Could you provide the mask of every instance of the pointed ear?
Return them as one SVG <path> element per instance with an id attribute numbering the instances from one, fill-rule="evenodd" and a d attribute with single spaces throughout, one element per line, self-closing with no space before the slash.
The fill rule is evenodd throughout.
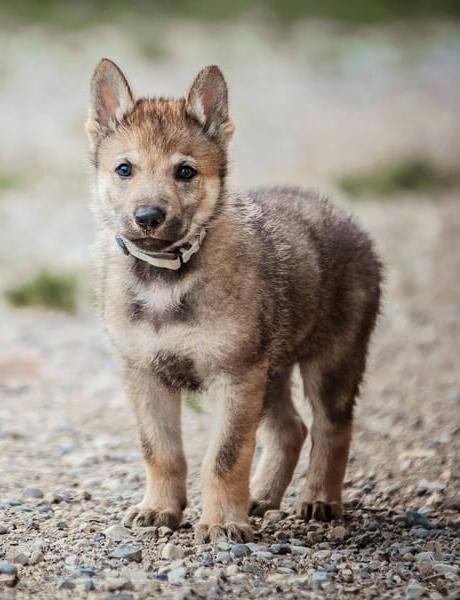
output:
<path id="1" fill-rule="evenodd" d="M 89 111 L 86 128 L 91 144 L 94 147 L 100 137 L 104 135 L 120 121 L 124 114 L 130 110 L 134 104 L 134 99 L 128 83 L 124 75 L 117 65 L 108 59 L 104 58 L 98 64 L 93 75 L 91 83 L 91 93 Z"/>
<path id="2" fill-rule="evenodd" d="M 234 130 L 233 124 L 230 120 L 228 112 L 228 94 L 226 82 L 220 69 L 213 64 L 202 69 L 195 79 L 188 93 L 186 100 L 186 109 L 188 114 L 202 125 L 203 128 L 212 136 L 226 143 L 230 140 Z"/>

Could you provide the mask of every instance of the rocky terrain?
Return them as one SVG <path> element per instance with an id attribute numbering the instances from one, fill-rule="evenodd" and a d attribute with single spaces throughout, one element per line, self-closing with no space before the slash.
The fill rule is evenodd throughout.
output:
<path id="1" fill-rule="evenodd" d="M 459 158 L 458 111 L 460 104 L 458 31 L 446 25 L 417 40 L 394 31 L 341 35 L 306 26 L 280 41 L 238 26 L 233 31 L 178 25 L 163 31 L 164 54 L 152 59 L 135 45 L 136 38 L 117 30 L 90 30 L 63 36 L 32 28 L 2 32 L 0 119 L 2 172 L 14 173 L 20 182 L 0 190 L 0 273 L 2 290 L 44 266 L 76 272 L 83 282 L 79 310 L 73 315 L 33 308 L 15 309 L 0 300 L 0 599 L 95 598 L 129 600 L 148 598 L 377 598 L 460 598 L 459 485 L 460 427 L 460 208 L 458 187 L 437 194 L 428 190 L 383 199 L 372 195 L 353 204 L 335 188 L 335 176 L 382 158 L 421 151 L 448 165 Z M 355 437 L 345 488 L 345 521 L 305 524 L 289 514 L 308 462 L 308 441 L 281 510 L 253 520 L 256 540 L 251 544 L 222 543 L 196 546 L 192 538 L 200 504 L 198 475 L 213 411 L 212 400 L 203 398 L 199 405 L 185 405 L 183 417 L 189 470 L 189 504 L 180 530 L 128 529 L 122 523 L 126 509 L 142 497 L 144 478 L 133 417 L 119 387 L 117 368 L 88 299 L 88 246 L 92 236 L 88 203 L 89 178 L 85 164 L 85 141 L 82 132 L 89 74 L 101 54 L 119 59 L 141 89 L 179 93 L 202 63 L 219 61 L 230 75 L 238 132 L 234 148 L 235 182 L 319 185 L 351 208 L 374 237 L 386 265 L 385 304 L 372 347 L 366 383 L 356 413 Z M 296 375 L 297 405 L 309 424 L 309 408 L 301 396 Z M 308 108 L 291 110 L 300 96 Z M 246 50 L 253 58 L 253 71 L 243 59 Z M 177 42 L 188 35 L 189 52 Z M 254 102 L 254 88 L 262 95 Z"/>

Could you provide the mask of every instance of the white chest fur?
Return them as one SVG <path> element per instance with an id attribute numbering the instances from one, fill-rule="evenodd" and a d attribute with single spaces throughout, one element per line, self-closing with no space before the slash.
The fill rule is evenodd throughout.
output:
<path id="1" fill-rule="evenodd" d="M 197 314 L 193 313 L 183 318 L 174 318 L 187 300 L 187 296 L 194 284 L 193 278 L 188 277 L 174 285 L 164 282 L 145 283 L 131 280 L 129 284 L 130 294 L 115 294 L 114 280 L 107 282 L 106 298 L 104 314 L 107 330 L 112 341 L 120 354 L 141 367 L 149 368 L 159 353 L 185 357 L 191 361 L 202 378 L 208 377 L 225 360 L 234 334 L 227 319 L 221 318 L 214 320 L 197 318 Z"/>

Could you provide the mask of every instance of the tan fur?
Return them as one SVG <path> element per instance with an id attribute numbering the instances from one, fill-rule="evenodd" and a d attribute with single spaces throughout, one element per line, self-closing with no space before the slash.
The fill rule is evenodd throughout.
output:
<path id="1" fill-rule="evenodd" d="M 178 527 L 186 501 L 186 467 L 180 429 L 180 391 L 207 390 L 216 412 L 216 428 L 202 467 L 203 513 L 195 534 L 200 542 L 225 536 L 244 541 L 252 538 L 247 511 L 257 514 L 279 506 L 294 471 L 307 431 L 293 405 L 290 390 L 292 366 L 299 363 L 314 415 L 311 459 L 304 490 L 296 510 L 305 518 L 329 519 L 341 515 L 341 492 L 351 437 L 353 407 L 365 367 L 367 347 L 379 307 L 380 265 L 367 236 L 349 217 L 313 192 L 277 188 L 229 195 L 226 186 L 227 146 L 234 129 L 228 113 L 228 94 L 224 78 L 217 67 L 203 68 L 184 99 L 135 99 L 123 74 L 112 62 L 103 59 L 93 77 L 87 127 L 96 175 L 95 215 L 99 226 L 96 248 L 100 313 L 122 366 L 123 380 L 137 417 L 147 476 L 145 499 L 129 513 L 128 522 Z M 198 253 L 178 271 L 168 271 L 123 254 L 114 241 L 120 234 L 147 250 L 174 250 L 190 240 L 204 228 L 207 234 Z M 148 206 L 161 211 L 165 219 L 147 226 L 135 220 L 137 208 Z M 263 451 L 251 486 L 249 479 L 258 428 Z M 128 177 L 120 177 L 117 170 L 120 162 L 132 166 Z M 192 169 L 192 176 L 185 181 L 178 173 L 183 164 Z"/>

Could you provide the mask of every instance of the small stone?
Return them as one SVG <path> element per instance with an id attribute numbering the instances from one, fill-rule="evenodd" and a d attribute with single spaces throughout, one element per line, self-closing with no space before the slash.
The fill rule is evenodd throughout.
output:
<path id="1" fill-rule="evenodd" d="M 70 580 L 66 579 L 60 579 L 58 582 L 56 587 L 59 589 L 73 590 L 75 587 L 75 583 Z"/>
<path id="2" fill-rule="evenodd" d="M 167 543 L 164 547 L 161 553 L 162 558 L 170 560 L 175 560 L 182 559 L 185 555 L 184 551 L 181 547 L 171 543 Z"/>
<path id="3" fill-rule="evenodd" d="M 304 546 L 297 545 L 295 546 L 291 546 L 291 550 L 292 554 L 297 555 L 304 556 L 312 552 L 313 551 L 309 548 Z"/>
<path id="4" fill-rule="evenodd" d="M 337 541 L 341 541 L 345 539 L 347 532 L 344 526 L 340 525 L 335 527 L 330 531 L 330 538 L 333 540 Z"/>
<path id="5" fill-rule="evenodd" d="M 105 529 L 103 533 L 107 538 L 115 542 L 120 542 L 131 538 L 132 536 L 130 530 L 123 526 L 117 525 L 113 525 Z"/>
<path id="6" fill-rule="evenodd" d="M 166 526 L 162 526 L 158 528 L 158 536 L 161 537 L 168 537 L 173 534 L 173 530 Z"/>
<path id="7" fill-rule="evenodd" d="M 2 523 L 0 523 L 0 535 L 8 534 L 9 530 L 8 526 Z"/>
<path id="8" fill-rule="evenodd" d="M 236 558 L 241 558 L 248 555 L 250 553 L 250 549 L 244 544 L 236 544 L 231 547 L 231 554 Z"/>
<path id="9" fill-rule="evenodd" d="M 30 556 L 28 563 L 30 565 L 35 565 L 42 561 L 44 557 L 44 556 L 41 550 L 33 550 Z"/>
<path id="10" fill-rule="evenodd" d="M 307 534 L 307 542 L 311 544 L 315 544 L 320 542 L 323 538 L 324 537 L 320 534 L 314 531 L 309 531 Z"/>
<path id="11" fill-rule="evenodd" d="M 324 583 L 329 581 L 330 577 L 328 573 L 324 571 L 319 571 L 312 574 L 312 582 L 319 584 Z"/>
<path id="12" fill-rule="evenodd" d="M 425 529 L 429 529 L 433 527 L 432 526 L 426 517 L 419 512 L 410 510 L 405 513 L 404 518 L 405 523 L 409 527 L 420 526 Z"/>
<path id="13" fill-rule="evenodd" d="M 414 581 L 411 581 L 406 588 L 406 599 L 409 600 L 418 600 L 422 597 L 425 592 L 425 588 L 422 587 L 418 582 Z"/>
<path id="14" fill-rule="evenodd" d="M 221 541 L 217 543 L 217 546 L 218 550 L 225 551 L 229 551 L 231 548 L 231 544 L 227 542 L 223 541 Z"/>
<path id="15" fill-rule="evenodd" d="M 273 544 L 270 548 L 271 552 L 274 554 L 283 555 L 290 554 L 291 552 L 291 548 L 289 544 Z"/>
<path id="16" fill-rule="evenodd" d="M 430 489 L 430 484 L 427 479 L 422 479 L 418 484 L 415 492 L 417 497 L 424 496 Z"/>
<path id="17" fill-rule="evenodd" d="M 32 487 L 28 487 L 24 492 L 24 496 L 27 498 L 36 499 L 40 499 L 44 498 L 44 494 L 42 490 L 40 488 Z"/>
<path id="18" fill-rule="evenodd" d="M 168 582 L 171 584 L 179 584 L 187 575 L 187 568 L 183 567 L 179 567 L 169 572 L 167 576 Z"/>
<path id="19" fill-rule="evenodd" d="M 200 555 L 200 559 L 202 563 L 205 567 L 213 566 L 214 562 L 213 556 L 212 553 L 208 552 L 204 552 Z"/>
<path id="20" fill-rule="evenodd" d="M 265 550 L 265 546 L 251 542 L 250 542 L 246 544 L 245 544 L 250 551 L 252 553 L 256 553 L 256 552 Z"/>
<path id="21" fill-rule="evenodd" d="M 224 564 L 228 564 L 232 562 L 232 557 L 230 553 L 228 552 L 218 552 L 216 558 L 217 562 L 223 563 Z"/>
<path id="22" fill-rule="evenodd" d="M 269 510 L 265 512 L 264 516 L 264 520 L 265 520 L 271 523 L 277 523 L 284 519 L 286 515 L 287 514 L 282 511 L 278 510 Z"/>
<path id="23" fill-rule="evenodd" d="M 17 575 L 17 569 L 15 565 L 11 563 L 7 562 L 0 562 L 0 575 Z"/>
<path id="24" fill-rule="evenodd" d="M 438 562 L 433 565 L 433 569 L 437 572 L 441 573 L 444 575 L 448 574 L 450 575 L 457 576 L 459 572 L 459 568 L 457 565 Z"/>
<path id="25" fill-rule="evenodd" d="M 230 565 L 229 565 L 226 570 L 226 575 L 229 576 L 233 576 L 238 574 L 239 572 L 239 570 L 238 565 L 234 564 Z"/>
<path id="26" fill-rule="evenodd" d="M 434 561 L 434 554 L 431 552 L 420 552 L 415 555 L 415 561 L 418 562 Z"/>
<path id="27" fill-rule="evenodd" d="M 95 590 L 95 584 L 91 579 L 87 579 L 84 581 L 83 588 L 85 592 L 89 592 Z"/>
<path id="28" fill-rule="evenodd" d="M 269 552 L 265 551 L 258 551 L 254 553 L 254 557 L 260 560 L 267 561 L 269 561 L 273 559 L 273 555 Z"/>
<path id="29" fill-rule="evenodd" d="M 142 559 L 142 550 L 135 546 L 128 544 L 123 544 L 115 549 L 109 554 L 109 558 L 126 559 L 131 561 L 140 562 Z"/>
<path id="30" fill-rule="evenodd" d="M 23 566 L 25 566 L 29 564 L 29 557 L 26 553 L 21 552 L 14 556 L 13 561 L 14 563 L 19 564 Z"/>
<path id="31" fill-rule="evenodd" d="M 126 591 L 133 590 L 134 588 L 133 584 L 129 579 L 122 577 L 113 577 L 107 579 L 105 583 L 105 587 L 109 592 Z"/>
<path id="32" fill-rule="evenodd" d="M 428 538 L 430 532 L 426 529 L 422 528 L 416 528 L 412 529 L 412 534 L 416 537 L 420 539 L 424 539 Z"/>

